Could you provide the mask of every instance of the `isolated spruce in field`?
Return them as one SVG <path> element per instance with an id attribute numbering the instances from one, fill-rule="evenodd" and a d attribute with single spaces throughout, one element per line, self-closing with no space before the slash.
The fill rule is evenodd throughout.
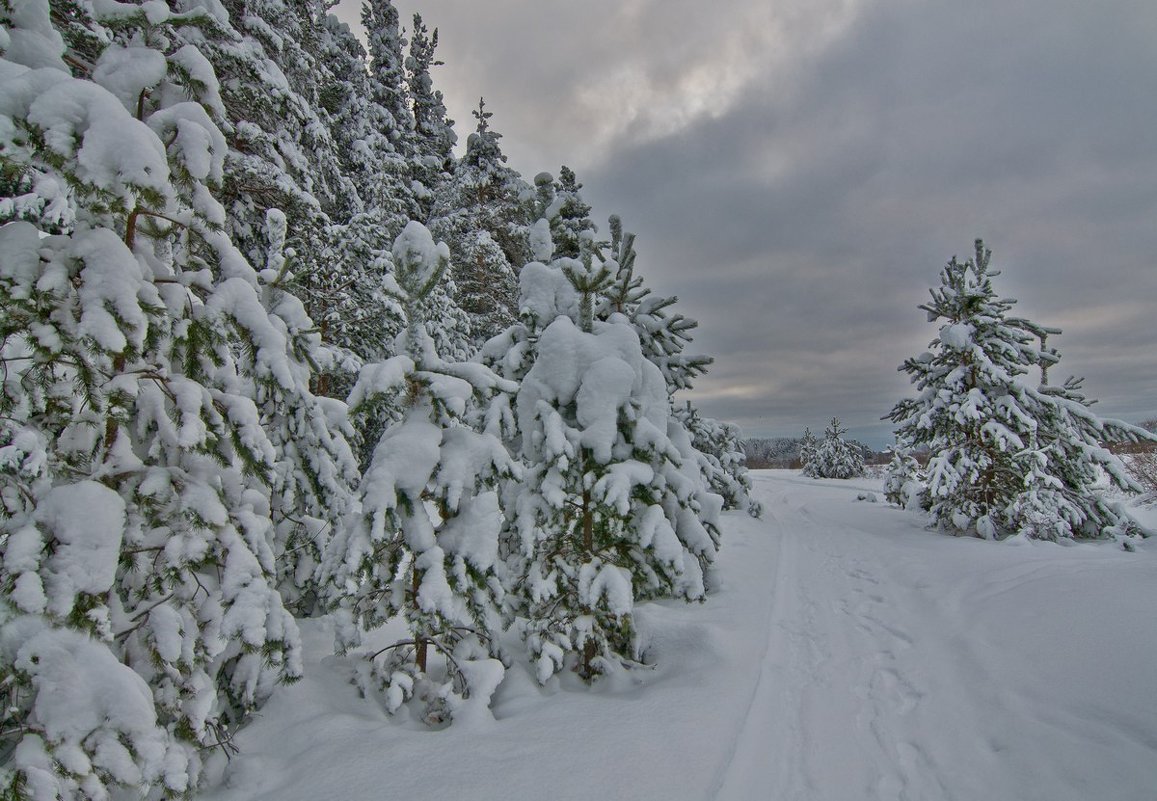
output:
<path id="1" fill-rule="evenodd" d="M 200 9 L 177 14 L 165 6 L 102 5 L 69 21 L 92 33 L 92 62 L 67 54 L 44 1 L 1 10 L 6 50 L 0 64 L 0 101 L 5 203 L 19 218 L 0 227 L 0 350 L 6 369 L 0 391 L 0 684 L 4 697 L 0 786 L 13 797 L 98 799 L 127 792 L 178 795 L 192 792 L 207 769 L 229 751 L 233 728 L 266 699 L 277 682 L 301 677 L 298 630 L 275 587 L 275 477 L 279 456 L 256 400 L 258 389 L 287 398 L 308 398 L 308 370 L 294 357 L 285 321 L 263 303 L 263 280 L 225 234 L 226 211 L 219 199 L 227 149 L 214 70 L 181 40 L 195 31 L 220 32 L 229 21 Z"/>
<path id="2" fill-rule="evenodd" d="M 824 439 L 815 446 L 814 454 L 808 462 L 807 474 L 817 478 L 826 478 L 845 479 L 863 475 L 863 450 L 856 444 L 847 441 L 844 436 L 847 432 L 838 418 L 833 418 L 825 431 Z"/>
<path id="3" fill-rule="evenodd" d="M 394 277 L 389 290 L 405 307 L 409 325 L 396 344 L 398 356 L 365 367 L 349 401 L 357 412 L 384 398 L 400 408 L 400 419 L 384 428 L 361 484 L 361 512 L 333 546 L 324 571 L 331 582 L 330 599 L 341 621 L 342 648 L 356 644 L 359 630 L 378 627 L 397 614 L 404 620 L 409 636 L 369 656 L 369 678 L 384 692 L 387 709 L 395 713 L 413 696 L 422 703 L 421 717 L 429 722 L 443 722 L 472 694 L 487 700 L 503 674 L 502 663 L 489 657 L 498 654 L 499 612 L 503 590 L 495 574 L 501 516 L 494 484 L 501 478 L 515 478 L 516 470 L 501 440 L 470 425 L 474 405 L 497 392 L 512 392 L 515 386 L 479 364 L 444 362 L 436 353 L 422 317 L 422 303 L 448 268 L 449 252 L 444 242 L 436 245 L 426 227 L 411 221 L 393 247 Z"/>
<path id="4" fill-rule="evenodd" d="M 561 257 L 548 264 L 534 261 L 521 268 L 521 324 L 494 338 L 483 348 L 482 359 L 521 384 L 512 410 L 492 406 L 491 417 L 503 427 L 526 472 L 521 484 L 506 484 L 502 494 L 507 523 L 502 542 L 512 613 L 518 618 L 540 683 L 567 666 L 587 680 L 641 658 L 633 611 L 637 600 L 659 597 L 703 598 L 705 569 L 711 566 L 717 545 L 717 519 L 722 499 L 707 491 L 686 432 L 672 421 L 666 382 L 659 367 L 647 359 L 634 326 L 623 313 L 609 311 L 605 300 L 618 266 L 614 259 L 603 260 L 587 237 L 579 259 Z M 548 227 L 540 225 L 543 234 L 535 252 L 547 258 L 554 250 Z M 550 175 L 535 182 L 550 188 Z"/>
<path id="5" fill-rule="evenodd" d="M 816 463 L 816 456 L 819 443 L 809 427 L 805 427 L 803 434 L 798 447 L 798 456 L 801 466 L 803 474 L 812 477 L 818 477 L 816 470 L 818 466 Z"/>
<path id="6" fill-rule="evenodd" d="M 898 424 L 897 437 L 914 447 L 927 446 L 932 456 L 924 472 L 920 502 L 943 530 L 989 538 L 1021 534 L 1036 538 L 1104 537 L 1141 531 L 1120 505 L 1105 498 L 1099 485 L 1105 481 L 1124 492 L 1138 489 L 1119 460 L 1104 447 L 1106 443 L 1151 439 L 1145 430 L 1119 421 L 1098 419 L 1081 393 L 1079 380 L 1071 379 L 1061 387 L 1044 384 L 1048 368 L 1057 362 L 1060 354 L 1044 345 L 1046 337 L 1061 332 L 1007 315 L 1016 301 L 998 296 L 991 280 L 1000 273 L 989 269 L 991 252 L 977 239 L 973 258 L 963 262 L 953 258 L 940 273 L 940 285 L 930 290 L 931 301 L 921 307 L 940 328 L 927 353 L 908 359 L 899 369 L 908 373 L 920 394 L 897 404 L 887 418 Z M 1033 387 L 1029 371 L 1040 368 L 1042 385 Z"/>

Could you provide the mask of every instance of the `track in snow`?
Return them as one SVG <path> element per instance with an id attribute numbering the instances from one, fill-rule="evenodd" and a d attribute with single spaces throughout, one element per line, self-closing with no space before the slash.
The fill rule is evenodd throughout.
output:
<path id="1" fill-rule="evenodd" d="M 1021 609 L 1040 604 L 1030 615 L 1047 620 L 1051 595 L 1081 590 L 1080 578 L 1091 570 L 1111 579 L 1113 571 L 1131 567 L 1106 547 L 1090 552 L 1091 566 L 1063 547 L 1034 545 L 1019 549 L 1007 545 L 958 540 L 915 529 L 916 516 L 854 499 L 865 489 L 852 482 L 818 482 L 789 473 L 756 473 L 756 494 L 764 505 L 768 535 L 779 540 L 768 644 L 752 702 L 720 772 L 717 801 L 854 799 L 1105 798 L 1157 798 L 1157 767 L 1157 719 L 1127 715 L 1128 699 L 1097 708 L 1102 698 L 1072 698 L 1016 669 L 1035 664 L 1034 652 L 1017 647 L 1019 623 L 1001 615 L 1002 593 Z M 1071 658 L 1064 642 L 1052 637 L 1042 642 L 1041 661 Z M 1089 666 L 1075 659 L 1072 670 L 1087 673 Z M 1074 688 L 1079 697 L 1087 688 L 1077 681 Z M 1152 577 L 1152 563 L 1140 567 Z M 1153 697 L 1141 702 L 1153 711 Z"/>

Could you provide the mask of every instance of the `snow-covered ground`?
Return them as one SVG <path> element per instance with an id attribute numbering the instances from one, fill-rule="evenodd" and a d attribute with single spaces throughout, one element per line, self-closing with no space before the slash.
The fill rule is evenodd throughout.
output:
<path id="1" fill-rule="evenodd" d="M 1116 544 L 991 543 L 925 532 L 917 515 L 855 498 L 880 487 L 870 480 L 815 481 L 790 471 L 755 471 L 756 496 L 765 506 L 764 520 L 728 515 L 720 567 L 724 586 L 703 605 L 649 604 L 638 610 L 654 669 L 616 676 L 589 690 L 567 675 L 540 689 L 526 664 L 517 662 L 494 697 L 493 715 L 473 715 L 440 732 L 386 715 L 375 701 L 357 697 L 350 660 L 327 655 L 331 637 L 324 623 L 306 624 L 307 674 L 302 682 L 282 689 L 237 739 L 243 754 L 232 761 L 223 787 L 202 801 L 431 798 L 599 800 L 930 799 L 1152 800 L 1157 797 L 1157 542 L 1147 541 L 1131 554 Z"/>

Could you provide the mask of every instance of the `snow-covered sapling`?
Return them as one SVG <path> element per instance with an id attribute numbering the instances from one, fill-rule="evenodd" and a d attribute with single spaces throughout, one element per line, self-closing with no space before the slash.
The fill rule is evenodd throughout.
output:
<path id="1" fill-rule="evenodd" d="M 607 312 L 602 300 L 615 275 L 614 264 L 597 257 L 587 240 L 581 259 L 561 258 L 549 265 L 531 262 L 522 269 L 520 306 L 526 325 L 492 341 L 485 352 L 494 364 L 508 366 L 521 380 L 514 411 L 516 435 L 512 438 L 527 471 L 526 482 L 503 493 L 509 517 L 505 537 L 514 608 L 519 615 L 540 682 L 569 665 L 586 681 L 639 657 L 633 612 L 636 600 L 648 597 L 703 597 L 703 565 L 713 561 L 716 545 L 713 523 L 722 499 L 702 491 L 704 482 L 695 462 L 686 459 L 670 433 L 671 414 L 667 386 L 660 369 L 646 358 L 634 327 L 622 313 Z"/>
<path id="2" fill-rule="evenodd" d="M 815 446 L 814 454 L 809 459 L 805 472 L 815 478 L 826 478 L 845 479 L 863 475 L 863 450 L 856 444 L 847 441 L 844 436 L 847 432 L 838 418 L 833 418 L 825 432 L 824 439 Z"/>
<path id="3" fill-rule="evenodd" d="M 497 655 L 500 624 L 497 608 L 504 592 L 494 573 L 501 517 L 494 485 L 499 478 L 514 476 L 516 470 L 501 440 L 470 425 L 474 403 L 498 392 L 513 392 L 514 386 L 479 364 L 445 362 L 437 354 L 424 325 L 422 303 L 448 268 L 449 254 L 446 244 L 435 244 L 427 228 L 412 221 L 393 243 L 394 274 L 388 289 L 405 308 L 409 324 L 395 345 L 399 356 L 364 367 L 349 402 L 356 411 L 382 395 L 401 408 L 400 420 L 385 427 L 360 486 L 361 512 L 335 541 L 325 568 L 331 583 L 330 600 L 344 623 L 341 646 L 356 644 L 358 629 L 375 627 L 400 614 L 410 635 L 369 656 L 372 676 L 385 693 L 387 707 L 392 713 L 415 694 L 424 703 L 424 719 L 435 723 L 451 715 L 457 700 L 471 693 L 471 670 L 463 663 Z M 444 667 L 448 680 L 438 681 L 435 666 Z"/>
<path id="4" fill-rule="evenodd" d="M 814 434 L 809 427 L 805 427 L 803 434 L 798 446 L 798 457 L 803 474 L 814 478 L 818 476 L 817 472 L 816 455 L 818 446 L 818 442 Z"/>

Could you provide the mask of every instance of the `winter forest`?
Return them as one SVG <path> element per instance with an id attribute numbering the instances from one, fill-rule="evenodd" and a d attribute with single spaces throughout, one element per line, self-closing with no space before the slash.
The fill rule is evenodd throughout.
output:
<path id="1" fill-rule="evenodd" d="M 1058 330 L 1015 316 L 984 242 L 943 268 L 923 310 L 936 333 L 927 351 L 902 363 L 914 393 L 883 413 L 896 428 L 888 466 L 874 467 L 839 419 L 797 443 L 798 470 L 747 470 L 740 428 L 704 415 L 685 393 L 713 362 L 691 344 L 696 322 L 647 284 L 646 248 L 623 218 L 591 210 L 576 172 L 563 165 L 527 180 L 509 164 L 484 98 L 465 125 L 451 121 L 437 82 L 439 30 L 384 0 L 364 0 L 362 41 L 320 0 L 0 0 L 0 725 L 0 795 L 7 799 L 537 797 L 539 763 L 561 799 L 591 792 L 624 798 L 965 798 L 1001 787 L 992 797 L 1135 798 L 1156 780 L 1152 680 L 1131 676 L 1117 695 L 1080 695 L 1100 663 L 1068 659 L 1064 638 L 1036 643 L 1068 676 L 1043 700 L 1001 643 L 1038 629 L 990 600 L 1006 592 L 1023 608 L 1068 607 L 1072 576 L 1105 572 L 1068 624 L 1129 648 L 1133 667 L 1157 659 L 1157 635 L 1137 626 L 1134 605 L 1157 601 L 1149 430 L 1095 414 L 1078 378 L 1055 384 Z M 1010 731 L 1012 758 L 989 773 L 961 768 L 948 720 L 973 709 L 972 732 Z M 855 756 L 819 780 L 808 737 Z M 1023 766 L 1045 754 L 1074 766 L 1043 777 Z M 1004 699 L 983 688 L 996 670 L 1015 674 Z M 936 634 L 990 625 L 969 645 Z M 929 581 L 951 589 L 925 604 Z"/>

